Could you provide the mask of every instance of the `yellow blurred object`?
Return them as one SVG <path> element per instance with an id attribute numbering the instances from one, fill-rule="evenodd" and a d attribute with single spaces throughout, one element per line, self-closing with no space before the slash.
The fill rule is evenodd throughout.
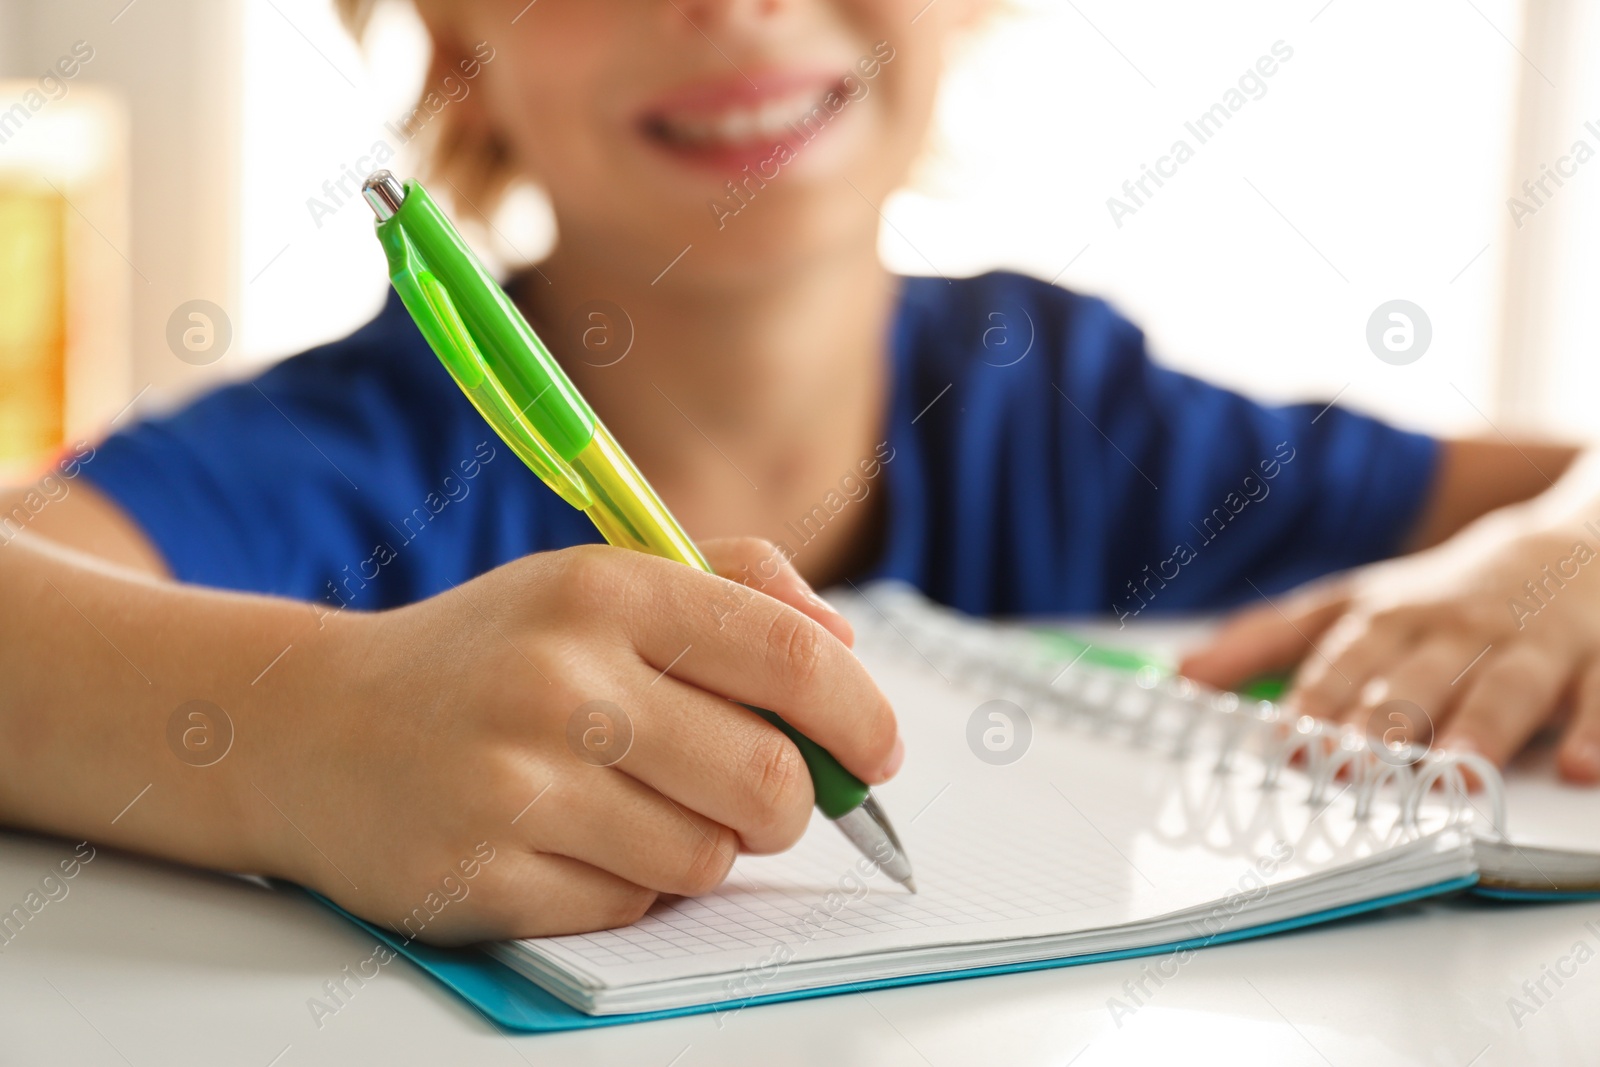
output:
<path id="1" fill-rule="evenodd" d="M 96 436 L 127 400 L 129 378 L 128 265 L 119 249 L 127 246 L 127 178 L 124 110 L 115 97 L 95 87 L 75 83 L 51 99 L 40 95 L 33 81 L 0 81 L 0 479 L 27 478 L 67 444 Z"/>
<path id="2" fill-rule="evenodd" d="M 47 453 L 63 443 L 66 403 L 66 201 L 52 190 L 26 189 L 0 180 L 0 306 L 0 462 L 26 461 Z"/>

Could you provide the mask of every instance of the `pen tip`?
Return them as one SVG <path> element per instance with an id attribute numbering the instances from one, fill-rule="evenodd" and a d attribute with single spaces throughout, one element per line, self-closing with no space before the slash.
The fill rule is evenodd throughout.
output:
<path id="1" fill-rule="evenodd" d="M 904 880 L 903 885 L 908 889 L 911 894 L 915 895 L 918 891 L 914 879 L 908 875 Z"/>

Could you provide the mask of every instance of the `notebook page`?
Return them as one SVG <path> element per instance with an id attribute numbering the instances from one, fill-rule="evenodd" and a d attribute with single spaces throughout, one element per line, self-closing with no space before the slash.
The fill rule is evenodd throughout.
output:
<path id="1" fill-rule="evenodd" d="M 623 929 L 517 943 L 525 954 L 543 957 L 592 987 L 609 988 L 702 975 L 733 975 L 729 996 L 751 995 L 749 975 L 768 972 L 771 965 L 1125 926 L 1372 857 L 1394 843 L 1392 806 L 1363 823 L 1352 819 L 1353 798 L 1340 794 L 1323 810 L 1307 806 L 1308 781 L 1291 770 L 1276 790 L 1261 790 L 1263 763 L 1243 754 L 1229 777 L 1214 774 L 1214 751 L 1186 761 L 1078 726 L 1059 726 L 1038 710 L 1030 718 L 1034 734 L 1024 756 L 1007 766 L 984 763 L 967 743 L 972 713 L 998 693 L 943 677 L 933 665 L 866 652 L 863 657 L 899 713 L 910 756 L 900 778 L 877 791 L 911 856 L 921 893 L 913 897 L 867 865 L 830 824 L 817 816 L 801 845 L 779 857 L 742 857 L 726 885 L 706 898 L 663 900 L 641 922 Z"/>
<path id="2" fill-rule="evenodd" d="M 1510 839 L 1520 846 L 1535 846 L 1600 854 L 1600 793 L 1591 787 L 1571 784 L 1561 779 L 1555 765 L 1555 740 L 1542 738 L 1520 754 L 1506 770 L 1505 780 Z"/>

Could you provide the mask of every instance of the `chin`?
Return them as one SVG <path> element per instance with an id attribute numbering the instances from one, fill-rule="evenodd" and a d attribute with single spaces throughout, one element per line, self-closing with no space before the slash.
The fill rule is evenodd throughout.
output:
<path id="1" fill-rule="evenodd" d="M 736 210 L 716 214 L 703 203 L 686 212 L 692 224 L 678 228 L 684 244 L 693 246 L 678 266 L 685 269 L 679 283 L 695 278 L 735 286 L 752 284 L 831 261 L 842 263 L 865 256 L 875 256 L 879 220 L 875 210 L 841 181 L 822 187 L 783 190 L 781 196 L 774 187 Z M 673 214 L 684 214 L 681 206 Z"/>

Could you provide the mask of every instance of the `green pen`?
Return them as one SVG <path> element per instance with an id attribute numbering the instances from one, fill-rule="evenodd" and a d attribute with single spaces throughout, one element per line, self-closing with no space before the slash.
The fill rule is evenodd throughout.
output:
<path id="1" fill-rule="evenodd" d="M 1134 674 L 1148 668 L 1164 676 L 1177 674 L 1174 664 L 1130 649 L 1095 646 L 1054 627 L 1036 627 L 1031 632 L 1037 636 L 1041 652 L 1052 660 L 1067 661 L 1069 666 L 1081 660 L 1086 664 Z M 1285 673 L 1274 672 L 1257 676 L 1242 683 L 1234 691 L 1247 700 L 1279 701 L 1289 687 L 1289 676 Z"/>
<path id="2" fill-rule="evenodd" d="M 377 217 L 376 231 L 386 254 L 393 286 L 438 358 L 484 419 L 541 480 L 569 504 L 585 512 L 610 544 L 671 559 L 711 572 L 711 568 L 512 303 L 419 183 L 409 180 L 403 187 L 388 170 L 376 171 L 364 181 L 363 194 Z M 899 883 L 915 893 L 910 863 L 891 825 L 867 786 L 842 767 L 832 755 L 768 710 L 749 708 L 783 731 L 799 749 L 811 774 L 818 809 L 866 856 Z"/>

